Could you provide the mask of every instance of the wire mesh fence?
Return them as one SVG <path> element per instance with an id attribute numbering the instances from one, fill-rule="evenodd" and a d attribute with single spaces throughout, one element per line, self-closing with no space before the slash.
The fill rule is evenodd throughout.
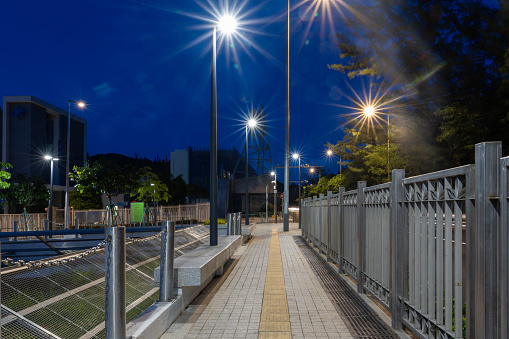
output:
<path id="1" fill-rule="evenodd" d="M 86 256 L 68 255 L 50 258 L 52 265 L 24 265 L 2 269 L 1 279 L 2 313 L 1 333 L 3 338 L 105 338 L 105 260 L 104 249 L 101 248 Z M 156 301 L 158 297 L 159 287 L 154 285 L 154 269 L 160 265 L 161 245 L 161 237 L 158 235 L 139 239 L 128 239 L 126 246 L 126 321 L 131 321 Z M 175 231 L 175 258 L 206 243 L 210 232 L 203 225 Z"/>

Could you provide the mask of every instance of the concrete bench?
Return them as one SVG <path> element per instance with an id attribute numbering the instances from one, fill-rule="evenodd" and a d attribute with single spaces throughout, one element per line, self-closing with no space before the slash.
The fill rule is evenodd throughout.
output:
<path id="1" fill-rule="evenodd" d="M 243 242 L 244 242 L 252 237 L 252 234 L 256 228 L 256 224 L 251 224 L 247 226 L 246 225 L 242 226 L 241 227 L 241 234 L 243 238 Z"/>
<path id="2" fill-rule="evenodd" d="M 161 303 L 157 302 L 132 321 L 127 326 L 127 338 L 159 338 L 170 326 L 185 308 L 191 303 L 216 275 L 222 275 L 224 265 L 233 255 L 242 242 L 242 236 L 228 236 L 224 237 L 218 237 L 218 245 L 213 247 L 209 246 L 203 246 L 186 253 L 175 259 L 174 266 L 174 286 L 178 289 L 178 293 L 174 293 L 176 296 L 172 302 Z M 159 286 L 160 271 L 159 267 L 154 270 L 154 285 Z"/>

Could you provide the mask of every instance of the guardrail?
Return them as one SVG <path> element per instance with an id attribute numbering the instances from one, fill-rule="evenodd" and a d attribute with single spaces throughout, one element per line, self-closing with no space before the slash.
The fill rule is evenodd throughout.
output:
<path id="1" fill-rule="evenodd" d="M 347 192 L 341 187 L 339 193 L 305 199 L 302 208 L 302 235 L 319 251 L 338 266 L 339 272 L 347 274 L 357 282 L 357 292 L 371 294 L 392 316 L 392 326 L 396 329 L 406 327 L 422 338 L 509 338 L 509 157 L 501 158 L 501 142 L 489 142 L 475 145 L 475 164 L 407 178 L 404 170 L 392 170 L 392 182 L 366 188 L 366 182 L 359 182 L 356 190 Z"/>

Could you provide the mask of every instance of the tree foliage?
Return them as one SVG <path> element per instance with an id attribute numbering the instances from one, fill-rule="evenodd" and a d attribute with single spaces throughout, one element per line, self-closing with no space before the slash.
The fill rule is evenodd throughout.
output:
<path id="1" fill-rule="evenodd" d="M 367 1 L 354 0 L 348 3 L 352 8 L 351 14 L 342 19 L 346 28 L 337 35 L 340 61 L 328 67 L 346 73 L 350 78 L 370 76 L 373 83 L 371 91 L 383 93 L 382 100 L 391 118 L 391 151 L 401 162 L 390 167 L 405 165 L 408 171 L 416 174 L 472 162 L 472 149 L 475 143 L 491 140 L 501 140 L 506 146 L 509 142 L 509 136 L 506 132 L 509 121 L 508 77 L 509 73 L 509 6 L 506 0 L 500 1 L 501 7 L 490 7 L 479 0 L 379 0 Z M 346 138 L 359 140 L 353 149 L 347 140 L 338 143 L 336 151 L 352 162 L 347 173 L 356 179 L 368 178 L 375 182 L 380 181 L 383 176 L 380 168 L 383 150 L 382 144 L 366 140 L 368 131 L 360 129 L 358 125 L 347 126 Z M 357 161 L 368 162 L 361 165 Z M 377 133 L 379 139 L 383 134 Z"/>
<path id="2" fill-rule="evenodd" d="M 25 207 L 28 212 L 43 212 L 49 200 L 50 196 L 49 190 L 47 189 L 45 181 L 40 177 L 35 175 L 33 176 L 28 176 L 24 174 L 18 174 L 9 180 L 10 187 L 6 191 L 5 195 L 8 202 L 9 213 L 21 213 Z"/>
<path id="3" fill-rule="evenodd" d="M 7 170 L 12 168 L 12 166 L 10 163 L 6 163 L 0 162 L 0 189 L 5 189 L 9 188 L 10 184 L 8 181 L 11 177 L 11 172 L 10 174 Z"/>
<path id="4" fill-rule="evenodd" d="M 101 195 L 94 190 L 89 189 L 85 188 L 84 190 L 80 191 L 76 189 L 69 193 L 69 204 L 76 210 L 102 209 L 104 207 L 103 204 Z"/>
<path id="5" fill-rule="evenodd" d="M 168 188 L 159 178 L 155 173 L 153 173 L 150 167 L 147 166 L 140 169 L 138 173 L 139 181 L 134 197 L 136 200 L 141 201 L 147 202 L 156 200 L 159 202 L 167 202 L 171 196 L 168 193 Z"/>

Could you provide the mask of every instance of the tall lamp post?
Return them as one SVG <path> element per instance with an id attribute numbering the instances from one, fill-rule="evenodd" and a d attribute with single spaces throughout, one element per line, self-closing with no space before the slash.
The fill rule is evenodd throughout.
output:
<path id="1" fill-rule="evenodd" d="M 66 183 L 65 206 L 65 212 L 64 225 L 65 229 L 69 229 L 69 182 L 70 160 L 70 145 L 71 137 L 70 139 L 71 129 L 71 103 L 75 103 L 79 108 L 84 108 L 86 104 L 82 101 L 77 102 L 68 98 L 68 119 L 67 133 L 67 137 L 66 168 Z"/>
<path id="2" fill-rule="evenodd" d="M 301 159 L 299 154 L 295 153 L 292 155 L 293 159 L 297 160 L 298 158 L 299 179 L 298 192 L 299 192 L 298 196 L 299 202 L 299 229 L 301 229 Z"/>
<path id="3" fill-rule="evenodd" d="M 289 231 L 289 172 L 289 135 L 290 113 L 289 97 L 290 93 L 290 25 L 290 0 L 287 0 L 287 47 L 286 80 L 286 94 L 285 117 L 285 148 L 284 191 L 284 198 L 283 202 L 284 208 L 283 212 L 284 214 L 284 220 L 283 231 Z"/>
<path id="4" fill-rule="evenodd" d="M 248 180 L 248 172 L 249 168 L 248 161 L 248 155 L 249 129 L 255 128 L 256 124 L 257 124 L 256 120 L 251 118 L 246 122 L 245 129 L 245 224 L 249 226 L 249 196 L 248 185 L 249 187 Z"/>
<path id="5" fill-rule="evenodd" d="M 273 207 L 274 209 L 275 223 L 277 223 L 277 174 L 275 170 L 271 172 L 271 175 L 274 176 L 274 182 L 273 180 L 274 186 L 274 202 Z"/>
<path id="6" fill-rule="evenodd" d="M 217 199 L 218 191 L 217 164 L 217 87 L 216 74 L 217 44 L 217 27 L 224 33 L 229 34 L 235 31 L 237 25 L 235 19 L 229 15 L 225 15 L 219 20 L 218 24 L 213 27 L 211 53 L 211 129 L 210 136 L 211 140 L 210 155 L 210 246 L 217 246 L 218 240 L 217 215 L 218 215 L 218 203 Z"/>
<path id="7" fill-rule="evenodd" d="M 49 230 L 52 230 L 53 216 L 52 209 L 53 189 L 53 185 L 54 161 L 58 161 L 58 159 L 53 157 L 49 155 L 47 155 L 43 157 L 46 160 L 50 160 L 50 169 L 51 167 L 50 174 L 50 196 L 48 208 L 48 210 Z"/>

